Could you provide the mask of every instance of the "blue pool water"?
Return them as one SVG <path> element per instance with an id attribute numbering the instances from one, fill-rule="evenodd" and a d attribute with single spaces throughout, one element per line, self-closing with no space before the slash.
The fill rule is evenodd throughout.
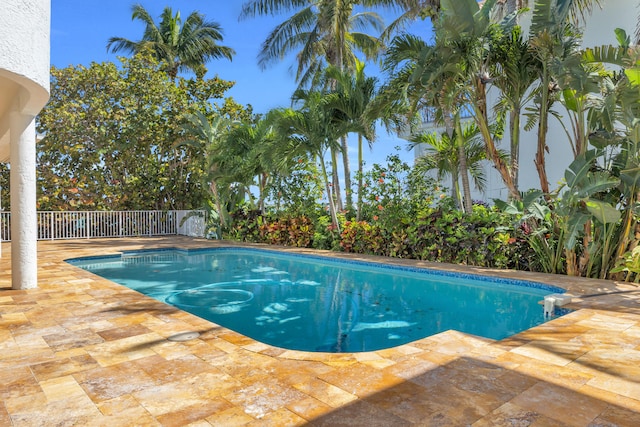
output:
<path id="1" fill-rule="evenodd" d="M 543 308 L 540 304 L 545 295 L 564 291 L 559 288 L 536 283 L 419 269 L 331 259 L 315 256 L 285 254 L 273 251 L 238 248 L 218 248 L 214 249 L 127 252 L 120 256 L 81 258 L 67 261 L 72 264 L 267 344 L 284 348 L 308 351 L 341 352 L 373 351 L 406 343 L 451 329 L 494 339 L 501 339 L 544 322 Z"/>

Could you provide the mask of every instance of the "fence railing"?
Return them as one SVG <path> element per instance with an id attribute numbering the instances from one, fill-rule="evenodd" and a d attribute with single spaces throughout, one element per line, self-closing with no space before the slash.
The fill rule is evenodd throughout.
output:
<path id="1" fill-rule="evenodd" d="M 204 237 L 205 225 L 204 211 L 171 210 L 166 211 L 42 211 L 37 213 L 37 226 L 38 240 L 50 240 L 90 238 L 176 235 L 185 235 L 195 237 Z M 11 241 L 11 212 L 0 212 L 0 241 Z"/>

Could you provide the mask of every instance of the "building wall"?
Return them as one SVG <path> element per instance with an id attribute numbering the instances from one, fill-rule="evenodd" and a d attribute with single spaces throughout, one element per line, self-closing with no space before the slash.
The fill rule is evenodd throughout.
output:
<path id="1" fill-rule="evenodd" d="M 50 41 L 49 43 L 50 25 L 50 0 L 2 0 L 0 10 L 0 161 L 9 161 L 9 115 L 11 111 L 18 111 L 35 116 L 47 102 L 49 95 Z"/>

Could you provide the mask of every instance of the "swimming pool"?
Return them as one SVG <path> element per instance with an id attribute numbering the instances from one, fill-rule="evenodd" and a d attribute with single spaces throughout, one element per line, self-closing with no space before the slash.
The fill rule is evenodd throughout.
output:
<path id="1" fill-rule="evenodd" d="M 333 352 L 353 352 L 370 351 L 397 346 L 450 329 L 494 339 L 501 339 L 546 321 L 540 302 L 547 294 L 565 292 L 559 288 L 539 283 L 355 261 L 348 261 L 318 256 L 285 254 L 277 251 L 242 248 L 209 248 L 193 250 L 170 250 L 127 252 L 116 256 L 80 258 L 66 261 L 79 267 L 267 344 L 294 350 Z"/>

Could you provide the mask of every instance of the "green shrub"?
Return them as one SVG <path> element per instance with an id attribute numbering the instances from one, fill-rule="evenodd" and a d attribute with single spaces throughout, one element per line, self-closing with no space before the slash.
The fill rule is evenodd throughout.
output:
<path id="1" fill-rule="evenodd" d="M 329 216 L 323 215 L 314 220 L 307 216 L 286 216 L 277 217 L 274 213 L 264 216 L 255 211 L 243 211 L 232 214 L 233 223 L 226 237 L 237 240 L 289 246 L 336 250 L 345 252 L 416 259 L 429 261 L 497 268 L 504 268 L 528 270 L 535 266 L 535 253 L 530 245 L 524 228 L 512 226 L 517 222 L 514 216 L 483 205 L 475 205 L 470 216 L 449 207 L 424 207 L 412 217 L 401 217 L 396 210 L 391 217 L 385 217 L 384 209 L 370 221 L 346 221 L 343 214 L 339 216 L 341 233 L 332 225 Z"/>
<path id="2" fill-rule="evenodd" d="M 343 251 L 356 253 L 389 256 L 388 244 L 384 236 L 384 232 L 379 226 L 370 224 L 365 221 L 346 221 L 340 236 L 340 246 Z"/>
<path id="3" fill-rule="evenodd" d="M 277 245 L 300 247 L 310 247 L 314 234 L 314 226 L 312 222 L 308 217 L 301 216 L 289 218 L 288 217 L 270 220 L 265 219 L 260 227 L 259 226 L 261 242 Z"/>

